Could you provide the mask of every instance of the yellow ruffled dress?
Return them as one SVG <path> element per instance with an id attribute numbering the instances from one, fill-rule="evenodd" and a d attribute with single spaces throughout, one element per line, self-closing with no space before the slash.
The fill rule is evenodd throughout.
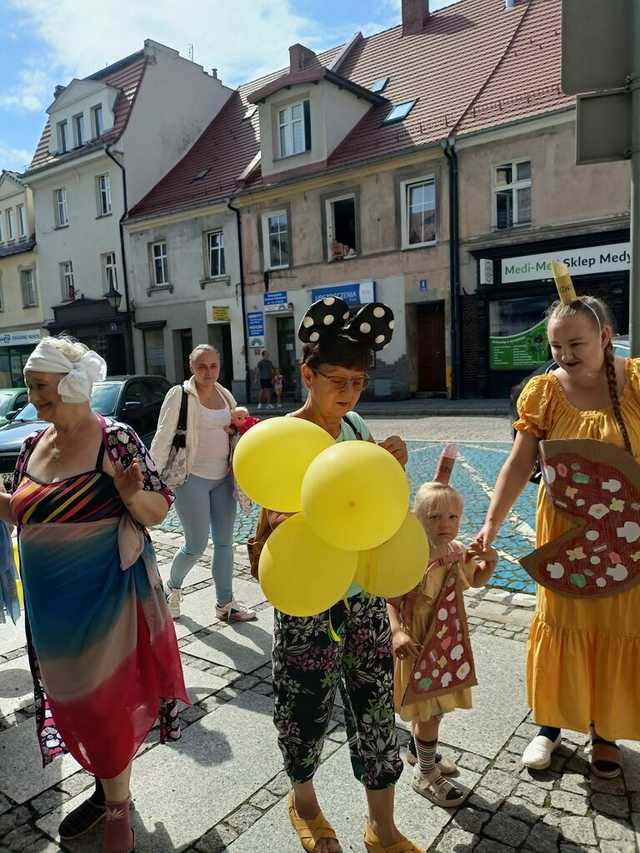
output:
<path id="1" fill-rule="evenodd" d="M 592 600 L 582 600 L 561 595 L 539 586 L 536 611 L 529 638 L 527 668 L 528 698 L 537 724 L 588 732 L 592 720 L 600 736 L 610 740 L 627 739 L 640 741 L 640 584 L 625 592 Z M 612 409 L 580 410 L 571 405 L 555 374 L 535 376 L 524 388 L 518 404 L 519 419 L 513 424 L 517 430 L 530 433 L 541 439 L 597 439 L 624 448 L 624 442 Z M 621 396 L 621 409 L 636 461 L 640 462 L 640 359 L 628 359 L 625 366 L 626 381 Z M 572 526 L 572 522 L 555 510 L 541 484 L 537 499 L 536 540 L 538 547 L 560 536 Z"/>

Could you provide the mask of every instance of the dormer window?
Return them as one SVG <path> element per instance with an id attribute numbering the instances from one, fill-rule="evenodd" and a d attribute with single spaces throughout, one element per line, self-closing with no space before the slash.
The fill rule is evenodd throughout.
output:
<path id="1" fill-rule="evenodd" d="M 68 126 L 66 120 L 57 123 L 57 151 L 61 154 L 67 152 L 67 134 Z"/>
<path id="2" fill-rule="evenodd" d="M 81 113 L 73 117 L 74 143 L 75 148 L 83 145 L 85 140 L 84 127 L 84 115 Z"/>
<path id="3" fill-rule="evenodd" d="M 103 118 L 102 105 L 99 104 L 92 107 L 91 110 L 92 123 L 93 137 L 96 138 L 102 135 L 103 131 Z"/>
<path id="4" fill-rule="evenodd" d="M 386 125 L 398 122 L 404 120 L 409 114 L 418 100 L 416 99 L 410 101 L 404 102 L 393 107 L 384 120 L 382 124 Z"/>
<path id="5" fill-rule="evenodd" d="M 284 158 L 310 150 L 311 146 L 310 119 L 310 101 L 305 100 L 278 110 L 278 120 L 280 156 Z"/>

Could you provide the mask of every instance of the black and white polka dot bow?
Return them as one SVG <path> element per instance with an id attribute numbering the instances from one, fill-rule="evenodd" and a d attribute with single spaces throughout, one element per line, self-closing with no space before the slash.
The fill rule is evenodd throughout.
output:
<path id="1" fill-rule="evenodd" d="M 304 316 L 298 330 L 298 337 L 304 343 L 317 343 L 325 334 L 344 335 L 353 340 L 361 343 L 376 351 L 383 349 L 392 339 L 394 327 L 394 313 L 388 306 L 377 302 L 364 305 L 352 318 L 347 303 L 337 297 L 326 297 L 313 303 Z"/>

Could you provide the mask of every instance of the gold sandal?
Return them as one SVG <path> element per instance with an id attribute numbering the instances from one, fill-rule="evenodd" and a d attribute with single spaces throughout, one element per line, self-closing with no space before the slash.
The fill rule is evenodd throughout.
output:
<path id="1" fill-rule="evenodd" d="M 364 843 L 368 853 L 426 853 L 423 849 L 419 848 L 408 839 L 403 837 L 401 840 L 387 847 L 383 846 L 375 833 L 368 823 L 364 835 Z"/>
<path id="2" fill-rule="evenodd" d="M 302 846 L 307 853 L 313 853 L 317 845 L 320 840 L 337 840 L 336 833 L 321 811 L 316 817 L 310 820 L 304 819 L 299 816 L 295 808 L 294 801 L 294 793 L 292 788 L 288 796 L 288 812 L 291 823 L 299 839 Z M 343 850 L 338 843 L 339 851 Z"/>

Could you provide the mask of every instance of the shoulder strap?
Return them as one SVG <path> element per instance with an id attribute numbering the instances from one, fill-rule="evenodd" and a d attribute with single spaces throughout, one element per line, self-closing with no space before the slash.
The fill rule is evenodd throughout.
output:
<path id="1" fill-rule="evenodd" d="M 181 402 L 177 425 L 176 430 L 182 432 L 186 431 L 187 425 L 188 400 L 188 396 L 183 386 L 181 392 Z"/>
<path id="2" fill-rule="evenodd" d="M 343 419 L 355 434 L 356 440 L 363 440 L 362 434 L 356 427 L 353 421 L 346 415 L 344 414 Z"/>

